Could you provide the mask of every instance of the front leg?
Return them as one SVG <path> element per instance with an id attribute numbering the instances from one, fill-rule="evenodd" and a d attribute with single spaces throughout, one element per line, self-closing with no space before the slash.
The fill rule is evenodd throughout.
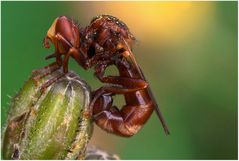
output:
<path id="1" fill-rule="evenodd" d="M 77 48 L 76 50 L 73 46 L 72 49 L 71 47 L 65 56 L 63 62 L 63 72 L 66 73 L 68 72 L 68 64 L 69 58 L 71 55 L 78 54 Z"/>
<path id="2" fill-rule="evenodd" d="M 40 69 L 33 70 L 32 74 L 33 72 L 33 76 L 34 75 L 32 79 L 33 79 L 33 80 L 36 85 L 38 84 L 38 80 L 45 76 L 46 76 L 52 73 L 60 68 L 60 66 L 55 62 L 53 63 L 52 63 Z"/>
<path id="3" fill-rule="evenodd" d="M 104 76 L 105 71 L 107 67 L 111 64 L 113 64 L 110 62 L 102 62 L 102 63 L 97 66 L 96 65 L 95 72 L 95 76 L 103 83 L 113 84 L 115 86 L 116 90 L 116 91 L 120 92 L 122 90 L 133 91 L 131 92 L 144 89 L 148 87 L 148 83 L 145 80 L 141 79 L 133 78 L 118 76 Z"/>

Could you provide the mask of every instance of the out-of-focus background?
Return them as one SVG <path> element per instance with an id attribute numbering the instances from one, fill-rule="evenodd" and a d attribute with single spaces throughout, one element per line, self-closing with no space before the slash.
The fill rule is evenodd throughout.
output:
<path id="1" fill-rule="evenodd" d="M 28 77 L 33 69 L 39 68 L 49 64 L 52 60 L 47 61 L 43 58 L 53 51 L 42 47 L 42 40 L 53 21 L 57 16 L 64 15 L 73 18 L 79 22 L 82 27 L 86 26 L 94 16 L 101 14 L 108 14 L 116 16 L 126 23 L 138 41 L 133 51 L 137 60 L 148 80 L 158 103 L 170 129 L 172 135 L 166 136 L 155 113 L 140 132 L 131 138 L 124 138 L 108 134 L 96 127 L 90 144 L 95 144 L 111 152 L 119 154 L 122 159 L 237 159 L 237 2 L 2 2 L 2 35 L 1 68 L 2 80 L 1 97 L 2 107 L 1 120 L 3 126 L 6 120 L 8 106 L 7 104 L 10 100 L 7 95 L 13 96 Z M 93 89 L 100 86 L 99 81 L 93 77 L 93 71 L 85 71 L 72 60 L 70 60 L 70 69 L 75 70 L 82 78 L 86 80 Z M 123 98 L 119 97 L 115 102 L 122 105 Z"/>

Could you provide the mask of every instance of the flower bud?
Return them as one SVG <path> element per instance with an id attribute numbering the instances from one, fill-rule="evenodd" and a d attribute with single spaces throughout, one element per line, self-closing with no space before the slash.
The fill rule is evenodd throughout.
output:
<path id="1" fill-rule="evenodd" d="M 22 89 L 18 93 L 11 103 L 6 127 L 3 140 L 2 153 L 4 159 L 65 159 L 84 159 L 86 147 L 92 133 L 92 121 L 90 115 L 89 117 L 90 90 L 86 83 L 79 78 L 79 76 L 72 72 L 70 72 L 65 75 L 45 89 L 43 93 L 41 90 L 42 86 L 48 81 L 53 79 L 63 73 L 59 70 L 54 72 L 37 80 L 37 82 L 32 78 L 43 73 L 37 72 L 32 75 L 30 79 L 26 81 Z"/>

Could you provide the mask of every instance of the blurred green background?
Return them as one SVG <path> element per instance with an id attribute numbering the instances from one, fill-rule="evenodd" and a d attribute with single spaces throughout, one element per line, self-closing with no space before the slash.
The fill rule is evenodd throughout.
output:
<path id="1" fill-rule="evenodd" d="M 1 9 L 2 31 L 1 72 L 2 76 L 1 101 L 1 122 L 3 127 L 6 120 L 8 108 L 7 104 L 10 100 L 7 95 L 14 96 L 16 91 L 20 88 L 33 70 L 49 64 L 52 60 L 47 61 L 43 60 L 53 49 L 49 50 L 42 47 L 42 40 L 53 21 L 57 16 L 64 15 L 73 18 L 79 22 L 81 26 L 86 26 L 95 15 L 102 14 L 112 14 L 125 22 L 139 41 L 133 51 L 137 60 L 149 82 L 169 127 L 171 132 L 171 136 L 165 136 L 160 123 L 155 113 L 140 132 L 131 138 L 123 138 L 109 134 L 96 127 L 91 143 L 99 146 L 111 152 L 118 153 L 122 159 L 237 159 L 237 2 L 2 2 Z M 84 71 L 71 59 L 70 69 L 77 71 L 81 77 L 87 81 L 93 89 L 101 85 L 93 76 L 93 71 Z M 122 97 L 115 101 L 122 105 Z"/>

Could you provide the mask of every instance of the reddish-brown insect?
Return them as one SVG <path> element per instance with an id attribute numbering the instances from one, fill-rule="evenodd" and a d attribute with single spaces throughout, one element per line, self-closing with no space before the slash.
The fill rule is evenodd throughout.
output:
<path id="1" fill-rule="evenodd" d="M 93 19 L 88 27 L 78 29 L 77 25 L 70 19 L 63 16 L 56 19 L 48 31 L 46 38 L 44 40 L 44 46 L 49 48 L 49 40 L 55 45 L 55 52 L 47 57 L 48 58 L 56 57 L 56 62 L 44 68 L 45 72 L 43 75 L 46 75 L 63 66 L 64 73 L 68 73 L 68 61 L 70 56 L 74 58 L 84 69 L 94 67 L 96 77 L 102 82 L 107 84 L 93 92 L 92 100 L 90 106 L 92 110 L 93 117 L 97 125 L 108 132 L 127 137 L 134 135 L 144 125 L 151 115 L 154 109 L 155 110 L 163 126 L 165 132 L 169 135 L 169 132 L 147 82 L 131 51 L 132 45 L 134 44 L 135 38 L 130 32 L 127 26 L 120 20 L 110 15 L 100 15 Z M 116 106 L 113 106 L 113 100 L 112 95 L 124 94 L 126 105 L 119 110 Z M 119 71 L 119 76 L 105 76 L 104 73 L 106 68 L 111 65 L 115 65 Z M 46 88 L 51 83 L 62 77 L 60 76 L 46 84 L 43 88 Z M 64 54 L 63 60 L 61 59 Z"/>

